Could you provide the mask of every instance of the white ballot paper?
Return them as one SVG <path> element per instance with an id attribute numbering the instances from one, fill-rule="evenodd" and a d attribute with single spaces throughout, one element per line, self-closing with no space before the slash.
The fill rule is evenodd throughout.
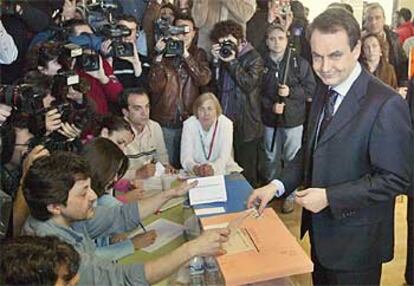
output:
<path id="1" fill-rule="evenodd" d="M 220 176 L 200 177 L 193 179 L 188 179 L 188 184 L 195 180 L 198 180 L 198 185 L 194 188 L 190 189 L 189 193 L 190 203 L 192 205 L 202 204 L 216 202 L 227 202 L 227 196 L 224 178 L 224 176 Z"/>
<path id="2" fill-rule="evenodd" d="M 144 251 L 151 253 L 159 249 L 175 239 L 182 234 L 184 230 L 184 226 L 165 219 L 161 218 L 144 227 L 148 231 L 155 230 L 157 235 L 155 242 L 149 246 L 141 249 Z M 144 232 L 141 227 L 138 231 L 134 231 L 131 235 L 133 236 Z"/>

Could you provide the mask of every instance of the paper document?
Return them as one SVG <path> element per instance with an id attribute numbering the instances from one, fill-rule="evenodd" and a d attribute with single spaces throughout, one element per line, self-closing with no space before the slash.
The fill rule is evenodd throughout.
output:
<path id="1" fill-rule="evenodd" d="M 156 239 L 154 243 L 147 247 L 141 250 L 151 253 L 159 249 L 175 239 L 182 234 L 184 230 L 184 226 L 170 221 L 165 219 L 161 218 L 146 226 L 145 227 L 147 231 L 154 230 L 156 231 Z M 141 227 L 138 231 L 133 231 L 128 237 L 133 236 L 144 232 Z"/>
<path id="2" fill-rule="evenodd" d="M 222 207 L 213 207 L 211 208 L 195 209 L 194 211 L 197 216 L 213 214 L 224 213 L 225 211 L 226 210 Z"/>
<path id="3" fill-rule="evenodd" d="M 190 183 L 195 180 L 198 180 L 198 185 L 194 188 L 190 189 L 189 193 L 190 203 L 192 205 L 202 204 L 216 202 L 227 202 L 227 196 L 224 178 L 224 176 L 212 176 L 210 177 L 201 177 L 193 179 L 189 179 L 188 182 Z"/>

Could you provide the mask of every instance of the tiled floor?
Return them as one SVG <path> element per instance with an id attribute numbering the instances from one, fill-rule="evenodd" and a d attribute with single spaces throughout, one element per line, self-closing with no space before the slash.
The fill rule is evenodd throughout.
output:
<path id="1" fill-rule="evenodd" d="M 394 259 L 390 262 L 383 265 L 383 271 L 381 285 L 386 286 L 396 286 L 405 285 L 404 276 L 406 256 L 406 242 L 407 228 L 406 221 L 407 201 L 406 197 L 398 197 L 396 204 L 396 213 L 395 218 L 396 222 L 395 227 L 395 252 Z M 300 207 L 296 205 L 294 213 L 288 214 L 280 214 L 280 202 L 276 201 L 272 206 L 276 211 L 289 229 L 299 240 L 299 232 L 301 213 Z M 302 246 L 309 255 L 309 240 L 307 236 L 303 240 L 299 241 Z"/>

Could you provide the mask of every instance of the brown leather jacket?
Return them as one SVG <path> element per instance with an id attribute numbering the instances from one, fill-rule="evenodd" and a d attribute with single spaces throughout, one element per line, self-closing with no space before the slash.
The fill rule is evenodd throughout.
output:
<path id="1" fill-rule="evenodd" d="M 192 106 L 194 101 L 200 94 L 200 88 L 207 85 L 210 81 L 211 77 L 211 72 L 205 51 L 194 46 L 189 50 L 190 56 L 185 59 L 176 57 L 172 58 L 163 58 L 160 63 L 154 62 L 149 73 L 149 82 L 151 101 L 151 118 L 159 123 L 164 127 L 177 128 L 181 127 L 184 120 L 192 114 Z"/>

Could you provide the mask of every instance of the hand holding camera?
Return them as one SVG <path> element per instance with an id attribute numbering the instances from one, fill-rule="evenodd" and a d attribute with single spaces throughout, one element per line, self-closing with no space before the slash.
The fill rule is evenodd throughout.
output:
<path id="1" fill-rule="evenodd" d="M 46 113 L 45 117 L 46 135 L 48 135 L 53 132 L 57 130 L 61 127 L 62 123 L 61 119 L 61 115 L 58 110 L 58 109 L 55 108 L 50 110 Z"/>
<path id="2" fill-rule="evenodd" d="M 87 71 L 86 73 L 93 77 L 97 79 L 104 85 L 108 83 L 110 79 L 107 77 L 104 71 L 103 66 L 102 59 L 100 55 L 99 58 L 99 69 L 94 71 Z"/>
<path id="3" fill-rule="evenodd" d="M 224 62 L 229 62 L 235 59 L 236 57 L 237 52 L 238 48 L 237 44 L 234 44 L 238 41 L 232 36 L 230 36 L 230 38 L 222 41 L 216 44 L 213 44 L 211 52 L 214 58 L 220 60 Z"/>
<path id="4" fill-rule="evenodd" d="M 0 126 L 4 123 L 11 114 L 12 109 L 9 105 L 3 104 L 0 103 Z"/>

